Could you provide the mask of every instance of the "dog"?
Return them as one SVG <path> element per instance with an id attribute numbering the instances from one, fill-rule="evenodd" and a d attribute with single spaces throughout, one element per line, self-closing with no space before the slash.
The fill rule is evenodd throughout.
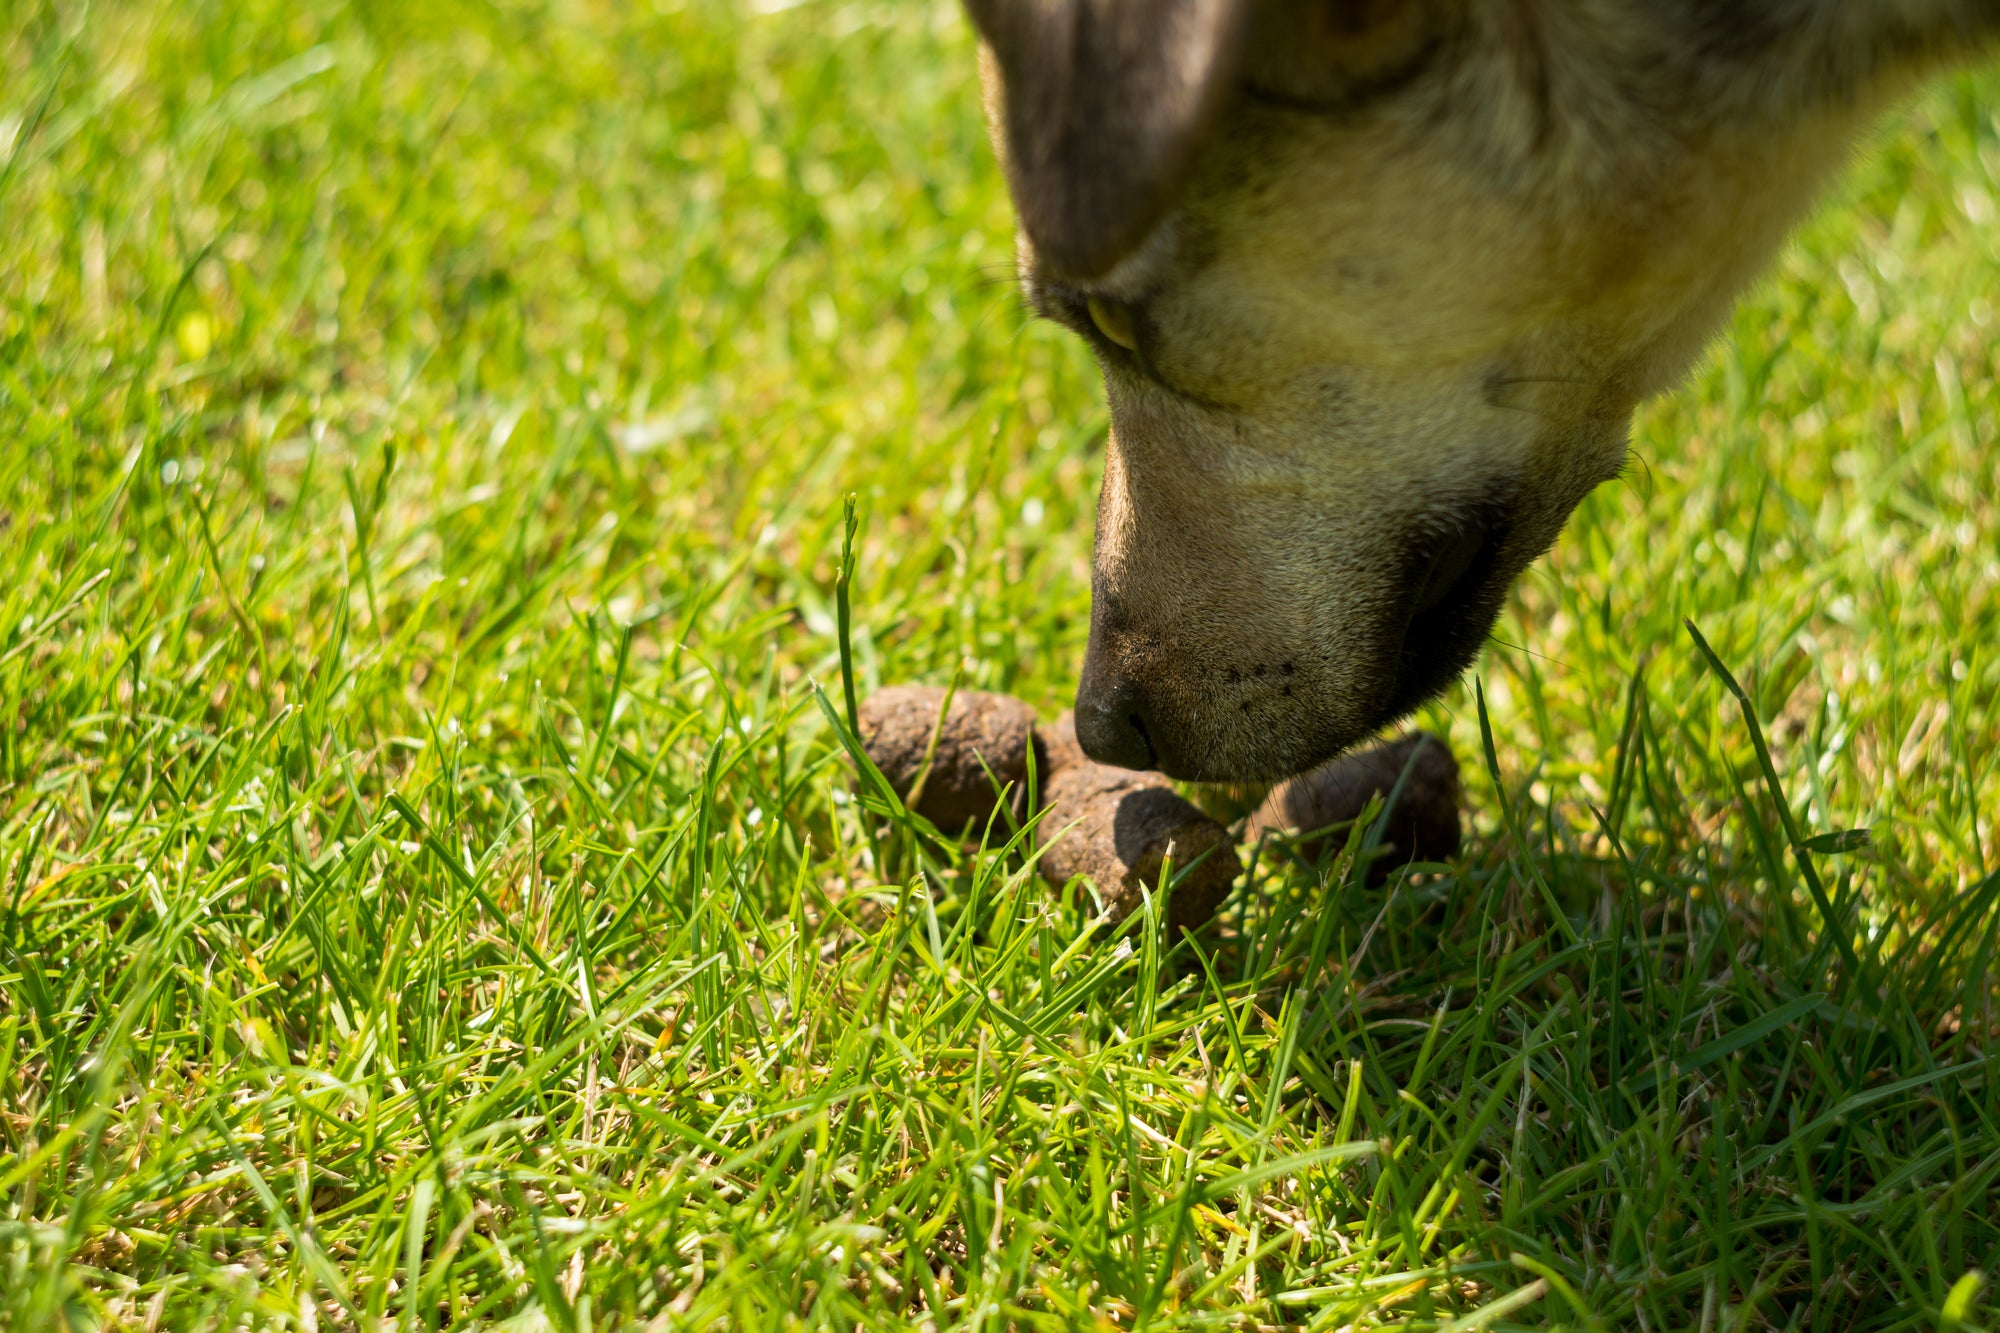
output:
<path id="1" fill-rule="evenodd" d="M 1874 118 L 1929 76 L 1982 54 L 2000 34 L 1999 0 L 965 0 L 979 37 L 987 116 L 1020 222 L 1020 275 L 1029 305 L 1087 339 L 1101 365 L 1112 421 L 1097 517 L 1089 640 L 1075 708 L 1077 737 L 1094 760 L 1198 781 L 1273 781 L 1324 762 L 1442 690 L 1473 660 L 1517 575 L 1552 544 L 1583 495 L 1622 471 L 1634 407 L 1675 385 Z"/>

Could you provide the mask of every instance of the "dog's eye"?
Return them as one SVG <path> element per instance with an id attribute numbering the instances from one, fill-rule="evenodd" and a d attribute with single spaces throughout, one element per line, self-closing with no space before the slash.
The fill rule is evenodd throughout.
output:
<path id="1" fill-rule="evenodd" d="M 1092 295 L 1086 298 L 1085 305 L 1093 324 L 1106 339 L 1130 351 L 1138 351 L 1138 341 L 1130 308 L 1121 302 Z"/>

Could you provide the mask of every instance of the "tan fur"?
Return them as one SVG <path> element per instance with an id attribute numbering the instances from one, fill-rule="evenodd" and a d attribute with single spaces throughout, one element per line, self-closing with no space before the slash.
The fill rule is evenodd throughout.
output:
<path id="1" fill-rule="evenodd" d="M 1453 6 L 1265 3 L 1249 22 L 1239 97 L 1224 104 L 1167 211 L 1141 245 L 1104 273 L 1056 279 L 1023 240 L 1023 278 L 1036 305 L 1073 323 L 1084 294 L 1126 302 L 1142 332 L 1136 355 L 1098 339 L 1113 422 L 1099 511 L 1093 632 L 1080 707 L 1139 708 L 1154 761 L 1179 777 L 1240 780 L 1299 772 L 1361 739 L 1460 670 L 1512 577 L 1552 542 L 1582 495 L 1621 469 L 1632 407 L 1683 376 L 1741 288 L 1761 269 L 1868 120 L 1918 72 L 1963 44 L 1950 32 L 1896 60 L 1837 62 L 1777 43 L 1731 72 L 1673 45 L 1687 39 L 1665 7 L 1542 0 L 1489 0 Z M 1486 515 L 1502 529 L 1480 554 L 1485 581 L 1445 631 L 1414 631 L 1412 559 Z M 1838 5 L 1792 42 L 1842 41 Z M 998 118 L 1006 80 L 987 60 L 989 103 Z"/>

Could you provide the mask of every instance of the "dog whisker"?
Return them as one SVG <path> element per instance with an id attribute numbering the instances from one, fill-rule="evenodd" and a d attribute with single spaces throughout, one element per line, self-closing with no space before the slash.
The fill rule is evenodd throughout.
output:
<path id="1" fill-rule="evenodd" d="M 982 264 L 975 267 L 974 271 L 980 285 L 1011 285 L 1018 284 L 1020 280 L 1020 273 L 1017 265 L 1012 262 L 1004 264 Z"/>
<path id="2" fill-rule="evenodd" d="M 1496 634 L 1488 633 L 1488 642 L 1496 646 L 1523 654 L 1549 664 L 1569 669 L 1569 663 L 1564 659 L 1538 652 L 1523 645 L 1506 640 Z"/>
<path id="3" fill-rule="evenodd" d="M 1649 461 L 1635 449 L 1628 448 L 1626 454 L 1620 465 L 1617 475 L 1619 479 L 1627 482 L 1636 491 L 1642 488 L 1632 480 L 1635 470 L 1644 476 L 1644 493 L 1649 493 L 1657 489 L 1657 480 Z"/>
<path id="4" fill-rule="evenodd" d="M 1496 409 L 1523 413 L 1545 421 L 1554 422 L 1560 419 L 1555 415 L 1523 404 L 1495 402 L 1490 405 Z"/>

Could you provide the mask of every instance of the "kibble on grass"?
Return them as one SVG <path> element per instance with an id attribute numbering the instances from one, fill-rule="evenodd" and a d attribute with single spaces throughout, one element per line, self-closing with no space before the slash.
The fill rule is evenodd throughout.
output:
<path id="1" fill-rule="evenodd" d="M 1095 885 L 1105 911 L 1116 921 L 1137 910 L 1147 892 L 1158 892 L 1163 868 L 1171 864 L 1179 874 L 1166 919 L 1170 930 L 1206 923 L 1240 872 L 1229 831 L 1181 797 L 1164 776 L 1095 764 L 1083 754 L 1067 714 L 1052 727 L 1037 728 L 1031 708 L 1010 696 L 972 691 L 947 694 L 936 687 L 898 686 L 877 691 L 859 711 L 860 736 L 870 757 L 900 796 L 942 830 L 960 830 L 991 817 L 1003 789 L 1025 791 L 1028 757 L 1033 752 L 1045 814 L 1038 828 L 1043 876 L 1060 886 L 1085 876 Z"/>
<path id="2" fill-rule="evenodd" d="M 1031 707 L 1009 696 L 902 684 L 872 695 L 860 710 L 861 743 L 898 796 L 939 829 L 962 832 L 991 818 L 1005 792 L 1024 810 L 1030 756 L 1039 779 L 1043 818 L 1036 827 L 1042 877 L 1057 886 L 1088 878 L 1112 922 L 1131 917 L 1171 868 L 1175 880 L 1165 916 L 1169 933 L 1204 926 L 1243 871 L 1231 832 L 1183 798 L 1165 776 L 1095 764 L 1076 742 L 1076 725 L 1068 712 L 1049 727 L 1037 727 Z M 1460 836 L 1458 762 L 1437 737 L 1412 733 L 1279 784 L 1241 827 L 1246 840 L 1272 833 L 1291 835 L 1308 858 L 1325 850 L 1327 831 L 1342 831 L 1378 797 L 1389 804 L 1381 852 L 1368 866 L 1369 885 L 1380 885 L 1396 867 L 1456 856 Z"/>
<path id="3" fill-rule="evenodd" d="M 1066 714 L 1043 732 L 1044 749 L 1053 767 L 1042 786 L 1048 808 L 1036 830 L 1043 848 L 1039 866 L 1045 878 L 1062 885 L 1084 876 L 1094 884 L 1107 916 L 1119 921 L 1140 909 L 1147 893 L 1159 893 L 1164 870 L 1171 866 L 1175 878 L 1164 916 L 1170 937 L 1208 922 L 1242 870 L 1229 831 L 1183 798 L 1163 775 L 1100 765 L 1085 757 L 1075 739 L 1072 715 Z"/>
<path id="4" fill-rule="evenodd" d="M 946 705 L 947 691 L 938 687 L 898 686 L 877 691 L 859 707 L 859 734 L 870 757 L 902 799 L 941 830 L 955 833 L 992 816 L 1002 789 L 1024 790 L 1029 752 L 1035 740 L 1035 717 L 1028 705 L 1008 695 L 958 690 Z"/>
<path id="5" fill-rule="evenodd" d="M 1043 811 L 1036 833 L 1043 877 L 1060 886 L 1086 878 L 1113 921 L 1136 912 L 1171 867 L 1173 878 L 1165 919 L 1170 933 L 1207 922 L 1242 871 L 1231 831 L 1181 796 L 1165 776 L 1094 763 L 1077 743 L 1071 714 L 1039 728 L 1028 705 L 1007 695 L 902 685 L 872 695 L 860 710 L 860 733 L 869 755 L 901 797 L 942 830 L 960 831 L 991 818 L 1004 791 L 1013 791 L 1022 810 L 1032 755 Z M 1245 838 L 1277 831 L 1299 835 L 1304 853 L 1317 855 L 1324 832 L 1357 819 L 1377 795 L 1390 801 L 1382 854 L 1369 863 L 1369 882 L 1380 883 L 1397 865 L 1448 858 L 1459 849 L 1459 770 L 1447 747 L 1435 738 L 1414 734 L 1335 761 L 1278 787 L 1242 826 Z"/>
<path id="6" fill-rule="evenodd" d="M 1367 879 L 1371 886 L 1383 882 L 1393 870 L 1413 862 L 1444 861 L 1457 854 L 1461 843 L 1461 784 L 1458 764 L 1444 741 L 1419 731 L 1339 758 L 1274 788 L 1244 824 L 1244 837 L 1254 838 L 1269 832 L 1297 835 L 1299 851 L 1311 860 L 1324 852 L 1329 832 L 1344 839 L 1347 828 L 1379 794 L 1388 804 L 1379 854 L 1368 866 Z"/>

